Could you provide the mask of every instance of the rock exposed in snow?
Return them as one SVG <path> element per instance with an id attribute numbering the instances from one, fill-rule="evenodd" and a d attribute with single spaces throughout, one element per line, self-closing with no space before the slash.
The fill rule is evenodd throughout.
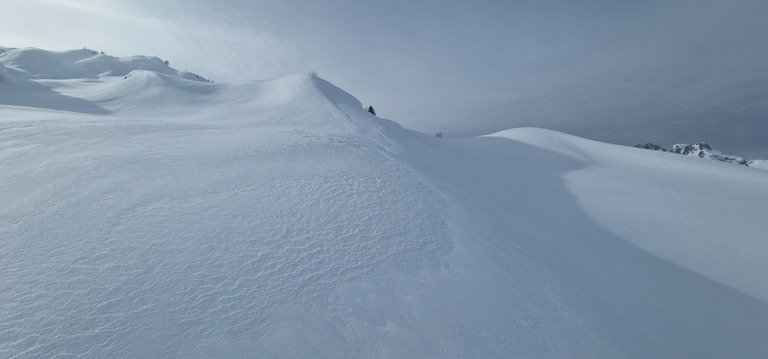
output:
<path id="1" fill-rule="evenodd" d="M 722 152 L 715 150 L 706 142 L 701 142 L 694 144 L 676 144 L 668 150 L 666 150 L 660 146 L 650 143 L 636 145 L 635 147 L 645 149 L 679 154 L 689 156 L 696 156 L 702 158 L 707 158 L 724 162 L 737 164 L 747 166 L 753 161 L 748 162 L 743 158 L 736 156 L 722 154 Z"/>
<path id="2" fill-rule="evenodd" d="M 712 148 L 705 142 L 699 142 L 701 143 L 691 145 L 685 144 L 676 144 L 670 148 L 669 152 L 686 155 L 697 155 L 702 158 L 704 157 L 704 151 L 712 151 Z"/>
<path id="3" fill-rule="evenodd" d="M 740 157 L 722 154 L 720 151 L 714 150 L 705 142 L 701 142 L 701 143 L 689 145 L 685 144 L 676 144 L 668 151 L 671 152 L 691 156 L 697 156 L 701 158 L 708 158 L 730 163 L 734 163 L 747 166 L 747 161 Z"/>
<path id="4" fill-rule="evenodd" d="M 646 143 L 645 145 L 639 144 L 635 146 L 635 147 L 644 149 L 662 151 L 662 152 L 666 152 L 668 151 L 660 146 L 650 143 Z"/>

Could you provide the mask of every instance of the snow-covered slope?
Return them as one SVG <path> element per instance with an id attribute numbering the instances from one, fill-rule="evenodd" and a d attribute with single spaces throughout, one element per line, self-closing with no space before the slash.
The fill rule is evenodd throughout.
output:
<path id="1" fill-rule="evenodd" d="M 173 69 L 160 58 L 143 56 L 134 56 L 123 58 L 117 58 L 91 49 L 74 50 L 63 52 L 54 52 L 33 48 L 16 49 L 0 47 L 0 61 L 17 76 L 36 79 L 93 79 L 105 76 L 125 76 L 136 70 L 144 70 L 199 81 L 208 81 L 198 75 Z"/>
<path id="2" fill-rule="evenodd" d="M 749 166 L 755 168 L 759 168 L 768 170 L 768 160 L 752 160 L 748 161 L 748 163 Z"/>
<path id="3" fill-rule="evenodd" d="M 416 133 L 367 113 L 357 99 L 322 79 L 301 75 L 243 85 L 213 84 L 168 70 L 107 68 L 93 77 L 74 70 L 33 71 L 33 58 L 53 64 L 69 61 L 71 52 L 36 57 L 0 56 L 0 287 L 0 357 L 8 357 L 441 357 L 607 357 L 763 357 L 768 355 L 768 264 L 768 223 L 768 171 L 670 154 L 609 145 L 540 129 L 516 129 L 485 137 L 445 140 Z M 47 79 L 19 75 L 20 71 L 49 74 Z"/>

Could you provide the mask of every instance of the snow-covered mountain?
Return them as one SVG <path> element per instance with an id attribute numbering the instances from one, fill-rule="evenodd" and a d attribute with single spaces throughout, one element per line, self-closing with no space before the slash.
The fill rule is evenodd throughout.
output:
<path id="1" fill-rule="evenodd" d="M 1 357 L 261 357 L 534 358 L 767 357 L 768 337 L 768 172 L 760 169 L 602 143 L 542 129 L 520 128 L 475 138 L 441 139 L 413 132 L 368 113 L 357 99 L 323 79 L 302 75 L 240 85 L 211 83 L 147 57 L 116 59 L 87 50 L 57 53 L 34 49 L 3 49 L 0 55 L 0 348 Z"/>
<path id="2" fill-rule="evenodd" d="M 704 158 L 747 166 L 753 161 L 747 161 L 741 157 L 730 155 L 724 155 L 721 151 L 713 149 L 708 143 L 704 142 L 693 144 L 675 144 L 669 150 L 665 149 L 660 146 L 651 143 L 647 143 L 644 145 L 639 144 L 634 147 L 659 151 L 679 154 L 687 156 L 695 156 L 700 158 Z"/>
<path id="3" fill-rule="evenodd" d="M 90 49 L 75 50 L 63 52 L 52 52 L 34 48 L 19 49 L 0 47 L 0 61 L 7 69 L 3 71 L 12 71 L 15 76 L 28 79 L 97 79 L 103 76 L 125 76 L 136 70 L 144 70 L 199 81 L 209 81 L 193 73 L 178 71 L 170 67 L 168 63 L 156 57 L 136 56 L 118 58 Z"/>

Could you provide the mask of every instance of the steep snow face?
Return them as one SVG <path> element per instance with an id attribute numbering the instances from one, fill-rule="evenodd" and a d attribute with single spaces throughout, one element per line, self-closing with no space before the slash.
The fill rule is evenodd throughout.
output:
<path id="1" fill-rule="evenodd" d="M 0 82 L 0 222 L 0 355 L 6 357 L 478 357 L 646 358 L 651 357 L 765 357 L 768 353 L 768 309 L 766 223 L 768 196 L 768 172 L 677 155 L 615 146 L 539 129 L 516 129 L 485 137 L 445 140 L 415 133 L 367 113 L 357 99 L 324 80 L 302 75 L 241 85 L 213 84 L 162 72 L 133 69 L 126 75 L 77 78 L 63 69 L 59 80 L 19 76 L 33 66 L 24 61 L 4 64 L 15 82 Z"/>

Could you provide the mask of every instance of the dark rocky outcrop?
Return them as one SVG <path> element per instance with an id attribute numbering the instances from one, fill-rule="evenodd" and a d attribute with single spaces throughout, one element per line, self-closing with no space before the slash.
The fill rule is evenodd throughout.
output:
<path id="1" fill-rule="evenodd" d="M 722 154 L 720 151 L 712 149 L 712 148 L 706 141 L 694 144 L 676 144 L 669 149 L 665 149 L 660 146 L 650 143 L 636 145 L 635 147 L 644 149 L 660 151 L 674 153 L 689 156 L 696 156 L 702 158 L 708 158 L 729 163 L 735 163 L 740 165 L 749 166 L 748 162 L 744 159 L 740 157 Z"/>

